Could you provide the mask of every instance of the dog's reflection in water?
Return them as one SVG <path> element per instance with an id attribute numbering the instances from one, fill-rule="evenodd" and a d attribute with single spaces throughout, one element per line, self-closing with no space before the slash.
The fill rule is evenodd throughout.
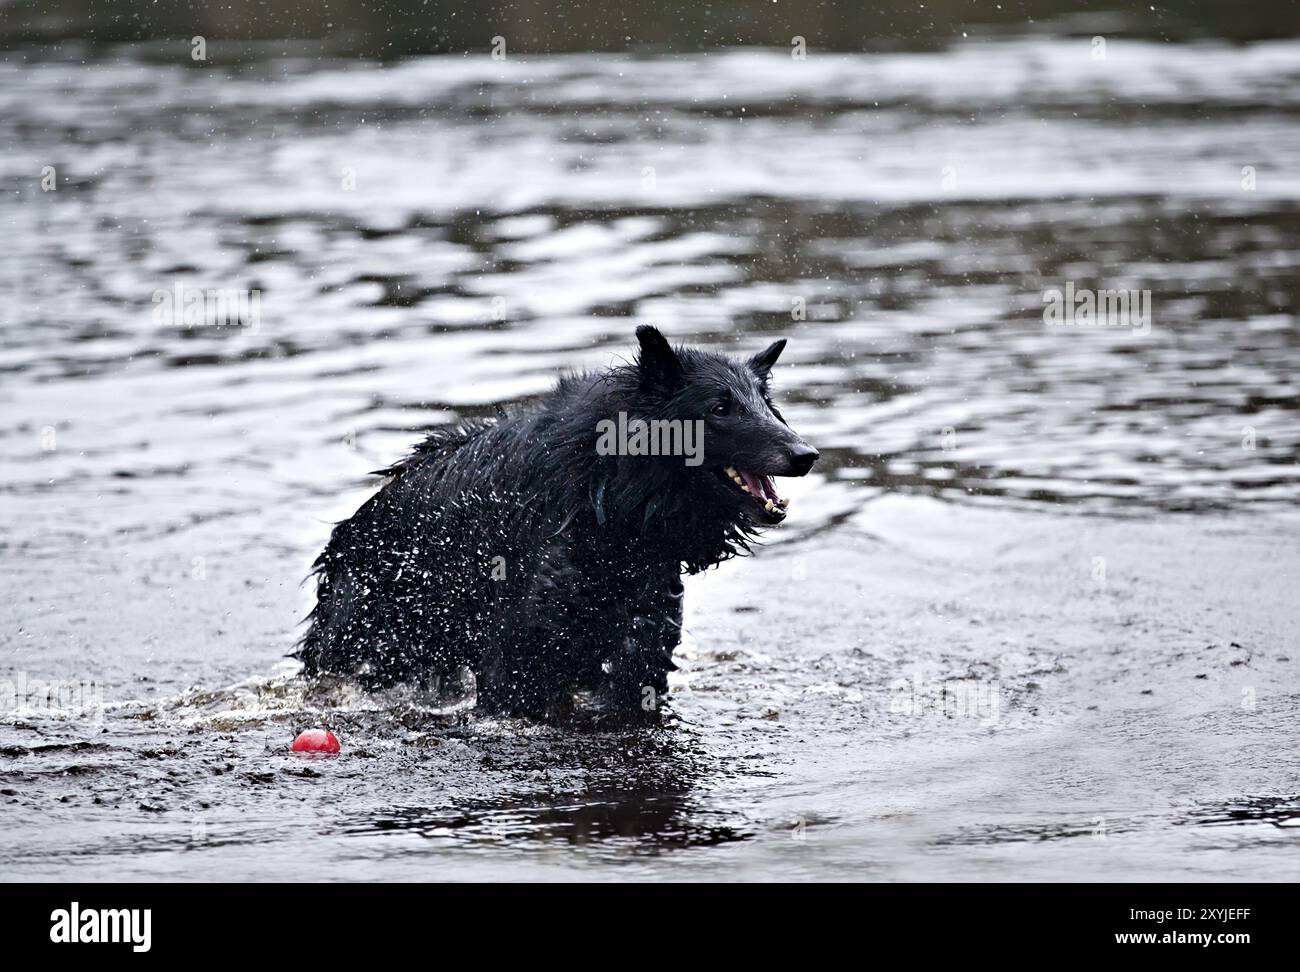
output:
<path id="1" fill-rule="evenodd" d="M 430 839 L 461 844 L 530 846 L 534 844 L 607 845 L 613 850 L 651 853 L 744 840 L 755 831 L 742 815 L 704 806 L 700 786 L 716 767 L 694 750 L 694 740 L 670 719 L 664 726 L 651 730 L 593 734 L 546 731 L 545 737 L 475 739 L 476 778 L 458 789 L 465 795 L 431 806 L 391 806 L 345 817 L 343 833 L 413 832 Z"/>

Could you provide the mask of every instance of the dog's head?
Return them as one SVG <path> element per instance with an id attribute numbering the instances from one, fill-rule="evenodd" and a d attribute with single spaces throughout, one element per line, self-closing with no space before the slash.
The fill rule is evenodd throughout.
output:
<path id="1" fill-rule="evenodd" d="M 771 477 L 802 476 L 809 472 L 820 454 L 789 427 L 769 394 L 771 370 L 785 346 L 784 338 L 745 361 L 691 348 L 672 348 L 658 329 L 644 324 L 635 331 L 641 348 L 637 362 L 643 393 L 656 401 L 656 415 L 691 423 L 702 432 L 702 462 L 696 463 L 718 496 L 756 522 L 778 523 L 785 518 L 788 501 L 778 494 Z"/>

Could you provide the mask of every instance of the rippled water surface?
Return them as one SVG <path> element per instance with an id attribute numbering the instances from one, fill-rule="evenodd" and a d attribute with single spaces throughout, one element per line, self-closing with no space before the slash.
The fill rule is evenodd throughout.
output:
<path id="1" fill-rule="evenodd" d="M 0 877 L 566 878 L 592 876 L 868 879 L 1298 878 L 1296 507 L 1300 492 L 1296 309 L 1300 251 L 1300 43 L 1110 43 L 1106 61 L 1091 60 L 1086 41 L 1035 38 L 962 44 L 939 52 L 810 57 L 749 50 L 685 56 L 423 57 L 381 65 L 269 55 L 236 68 L 176 66 L 155 46 L 115 48 L 85 63 L 12 50 L 0 57 L 0 226 L 4 227 L 0 353 L 0 676 L 17 684 L 92 681 L 105 704 L 92 723 L 67 706 L 23 705 L 0 721 Z M 627 352 L 642 321 L 686 342 L 740 353 L 788 336 L 777 383 L 787 418 L 824 452 L 815 476 L 791 485 L 792 517 L 757 556 L 689 583 L 688 634 L 668 725 L 652 731 L 592 736 L 479 718 L 428 699 L 300 684 L 282 662 L 311 599 L 302 581 L 330 526 L 368 495 L 367 471 L 392 461 L 425 429 L 542 393 L 561 368 L 602 365 Z M 1044 327 L 1043 292 L 1066 286 L 1151 291 L 1150 331 Z M 185 326 L 157 319 L 154 294 L 180 286 L 260 291 L 257 326 Z M 286 752 L 296 729 L 322 722 L 340 732 L 343 755 L 313 760 Z M 56 168 L 58 191 L 41 191 L 42 167 Z M 975 712 L 950 703 L 975 690 Z"/>

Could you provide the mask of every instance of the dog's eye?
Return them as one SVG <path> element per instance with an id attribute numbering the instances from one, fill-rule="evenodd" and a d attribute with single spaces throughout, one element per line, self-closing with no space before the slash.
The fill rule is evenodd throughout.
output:
<path id="1" fill-rule="evenodd" d="M 730 413 L 732 404 L 730 398 L 724 398 L 717 402 L 711 409 L 711 413 L 715 415 L 724 416 Z"/>

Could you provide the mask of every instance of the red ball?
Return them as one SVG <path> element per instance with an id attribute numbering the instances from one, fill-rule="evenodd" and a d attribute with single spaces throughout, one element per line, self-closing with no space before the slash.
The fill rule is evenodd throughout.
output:
<path id="1" fill-rule="evenodd" d="M 331 731 L 324 729 L 308 729 L 300 733 L 293 742 L 291 748 L 292 752 L 320 752 L 333 754 L 339 752 L 341 747 L 338 739 Z"/>

